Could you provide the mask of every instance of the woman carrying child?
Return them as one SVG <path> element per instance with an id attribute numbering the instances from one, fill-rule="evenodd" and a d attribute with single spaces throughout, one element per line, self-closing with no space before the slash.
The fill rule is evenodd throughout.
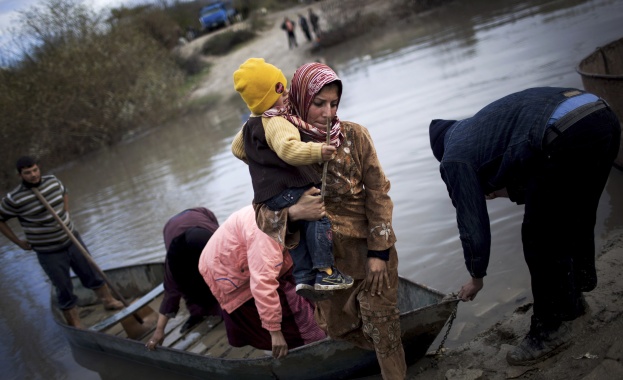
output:
<path id="1" fill-rule="evenodd" d="M 319 325 L 325 329 L 331 338 L 347 340 L 361 347 L 375 350 L 384 379 L 405 379 L 406 368 L 397 303 L 398 293 L 398 260 L 392 223 L 393 202 L 389 196 L 390 184 L 381 167 L 371 136 L 366 128 L 356 123 L 338 120 L 337 111 L 342 93 L 342 82 L 331 68 L 321 63 L 308 63 L 298 68 L 294 74 L 289 94 L 286 118 L 298 126 L 303 141 L 324 142 L 329 133 L 332 145 L 336 147 L 335 157 L 329 161 L 324 202 L 327 215 L 331 222 L 333 235 L 333 251 L 336 267 L 354 277 L 354 284 L 351 288 L 338 292 L 331 298 L 316 303 L 316 318 Z M 274 239 L 281 239 L 287 242 L 296 238 L 288 231 L 288 214 L 286 209 L 276 212 L 263 205 L 259 205 L 257 222 L 261 229 L 269 232 Z M 322 172 L 322 166 L 311 166 L 318 173 Z M 327 119 L 331 126 L 327 131 Z"/>
<path id="2" fill-rule="evenodd" d="M 321 178 L 315 167 L 320 167 L 319 163 L 330 160 L 336 152 L 336 147 L 322 142 L 302 142 L 299 130 L 286 118 L 284 105 L 287 81 L 281 70 L 259 58 L 249 58 L 233 74 L 234 86 L 252 113 L 240 132 L 236 136 L 232 144 L 232 151 L 234 155 L 248 164 L 254 191 L 253 204 L 265 204 L 270 210 L 277 212 L 296 203 L 305 191 L 320 184 Z M 316 293 L 349 288 L 353 285 L 353 279 L 337 270 L 334 265 L 331 226 L 329 220 L 325 217 L 319 220 L 309 221 L 301 221 L 291 226 L 300 232 L 299 244 L 285 245 L 283 240 L 275 239 L 283 246 L 289 248 L 294 264 L 294 275 L 297 285 L 297 293 L 311 299 L 322 297 Z M 261 229 L 269 234 L 273 226 L 268 226 L 268 230 Z"/>

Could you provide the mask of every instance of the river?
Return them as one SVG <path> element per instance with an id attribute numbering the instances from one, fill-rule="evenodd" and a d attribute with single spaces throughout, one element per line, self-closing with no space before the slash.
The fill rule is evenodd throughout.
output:
<path id="1" fill-rule="evenodd" d="M 454 1 L 443 8 L 422 15 L 410 26 L 376 32 L 322 53 L 324 60 L 335 69 L 343 81 L 344 92 L 338 113 L 341 119 L 357 122 L 369 128 L 382 164 L 391 182 L 400 275 L 445 292 L 456 292 L 469 277 L 463 263 L 454 210 L 429 147 L 428 126 L 431 118 L 459 119 L 469 116 L 491 101 L 512 92 L 535 86 L 558 86 L 583 87 L 575 68 L 581 59 L 598 47 L 623 36 L 623 0 Z M 201 115 L 185 116 L 119 145 L 95 153 L 52 171 L 42 163 L 43 172 L 54 172 L 70 190 L 70 208 L 73 219 L 97 262 L 104 269 L 165 259 L 161 230 L 168 217 L 188 207 L 205 206 L 213 211 L 221 223 L 232 212 L 248 204 L 253 196 L 247 168 L 230 153 L 230 143 L 247 114 L 238 102 Z M 0 237 L 0 379 L 72 379 L 183 378 L 115 358 L 72 351 L 50 313 L 50 286 L 34 255 Z M 523 259 L 520 235 L 523 208 L 504 200 L 489 201 L 489 211 L 492 227 L 492 256 L 484 288 L 474 302 L 462 303 L 445 346 L 453 348 L 469 340 L 531 299 L 528 270 Z M 613 169 L 599 206 L 596 230 L 598 248 L 608 232 L 623 225 L 623 172 Z"/>

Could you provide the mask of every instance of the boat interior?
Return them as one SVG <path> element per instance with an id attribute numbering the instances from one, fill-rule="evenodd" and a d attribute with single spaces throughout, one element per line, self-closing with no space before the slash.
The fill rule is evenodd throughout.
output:
<path id="1" fill-rule="evenodd" d="M 83 324 L 88 330 L 122 338 L 127 338 L 146 343 L 153 334 L 157 320 L 159 307 L 164 295 L 163 281 L 164 275 L 164 265 L 159 263 L 132 266 L 106 271 L 107 278 L 116 295 L 120 295 L 127 306 L 123 310 L 111 311 L 105 310 L 92 291 L 83 287 L 78 279 L 74 278 L 74 290 L 79 299 L 79 315 Z M 179 311 L 175 318 L 170 319 L 166 325 L 163 346 L 214 358 L 229 359 L 249 359 L 266 357 L 267 353 L 249 346 L 238 348 L 229 345 L 224 324 L 220 317 L 208 317 L 199 324 L 182 334 L 179 330 L 190 316 L 182 300 Z M 433 289 L 401 279 L 398 304 L 404 315 L 426 308 L 430 308 L 440 304 L 445 295 Z M 53 307 L 55 318 L 60 324 L 66 324 L 62 314 L 58 309 Z M 439 317 L 433 330 L 441 328 L 445 322 L 447 315 Z M 433 331 L 430 339 L 434 339 L 438 331 Z M 52 303 L 56 298 L 52 294 Z M 402 320 L 404 330 L 405 320 Z"/>

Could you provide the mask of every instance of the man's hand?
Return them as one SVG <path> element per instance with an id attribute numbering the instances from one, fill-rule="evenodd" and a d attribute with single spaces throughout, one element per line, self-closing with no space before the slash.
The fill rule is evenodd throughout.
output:
<path id="1" fill-rule="evenodd" d="M 458 294 L 459 299 L 465 302 L 474 300 L 479 291 L 483 288 L 484 285 L 483 278 L 472 278 L 470 281 L 462 286 Z"/>
<path id="2" fill-rule="evenodd" d="M 509 198 L 508 192 L 506 188 L 502 188 L 491 193 L 485 195 L 485 197 L 488 201 L 489 200 L 495 199 L 499 197 Z"/>
<path id="3" fill-rule="evenodd" d="M 17 242 L 16 244 L 21 248 L 24 250 L 32 250 L 32 247 L 27 241 L 23 240 L 19 240 L 18 244 Z"/>
<path id="4" fill-rule="evenodd" d="M 17 236 L 15 234 L 11 228 L 3 221 L 0 221 L 0 233 L 6 237 L 15 244 L 19 246 L 21 248 L 25 250 L 31 250 L 32 248 L 30 244 L 26 241 L 21 239 Z"/>
<path id="5" fill-rule="evenodd" d="M 272 346 L 272 356 L 277 359 L 282 358 L 286 356 L 288 352 L 288 347 L 282 332 L 280 331 L 269 331 L 271 336 Z"/>
<path id="6" fill-rule="evenodd" d="M 296 204 L 289 207 L 288 214 L 289 221 L 305 220 L 310 221 L 315 221 L 320 219 L 326 215 L 324 204 L 320 196 L 320 190 L 314 187 L 312 187 L 304 193 Z"/>
<path id="7" fill-rule="evenodd" d="M 369 257 L 367 261 L 367 266 L 366 291 L 370 291 L 372 297 L 376 294 L 380 295 L 382 292 L 384 286 L 388 288 L 390 287 L 389 278 L 387 270 L 387 262 L 381 259 L 374 257 Z"/>

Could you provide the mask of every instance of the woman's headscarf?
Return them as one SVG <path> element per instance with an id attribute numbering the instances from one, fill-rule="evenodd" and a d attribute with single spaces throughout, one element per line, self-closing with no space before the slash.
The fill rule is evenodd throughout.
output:
<path id="1" fill-rule="evenodd" d="M 285 112 L 272 109 L 264 113 L 265 116 L 275 116 L 279 115 L 284 117 L 298 128 L 302 135 L 306 136 L 313 141 L 322 143 L 326 142 L 326 131 L 320 130 L 314 126 L 306 122 L 309 110 L 314 98 L 321 90 L 325 85 L 335 82 L 338 87 L 338 106 L 342 91 L 342 85 L 341 81 L 337 75 L 331 68 L 324 64 L 314 62 L 300 66 L 294 74 L 291 84 Z M 343 136 L 341 132 L 339 119 L 336 115 L 331 122 L 331 127 L 330 131 L 331 139 L 331 145 L 338 147 L 341 143 Z"/>

